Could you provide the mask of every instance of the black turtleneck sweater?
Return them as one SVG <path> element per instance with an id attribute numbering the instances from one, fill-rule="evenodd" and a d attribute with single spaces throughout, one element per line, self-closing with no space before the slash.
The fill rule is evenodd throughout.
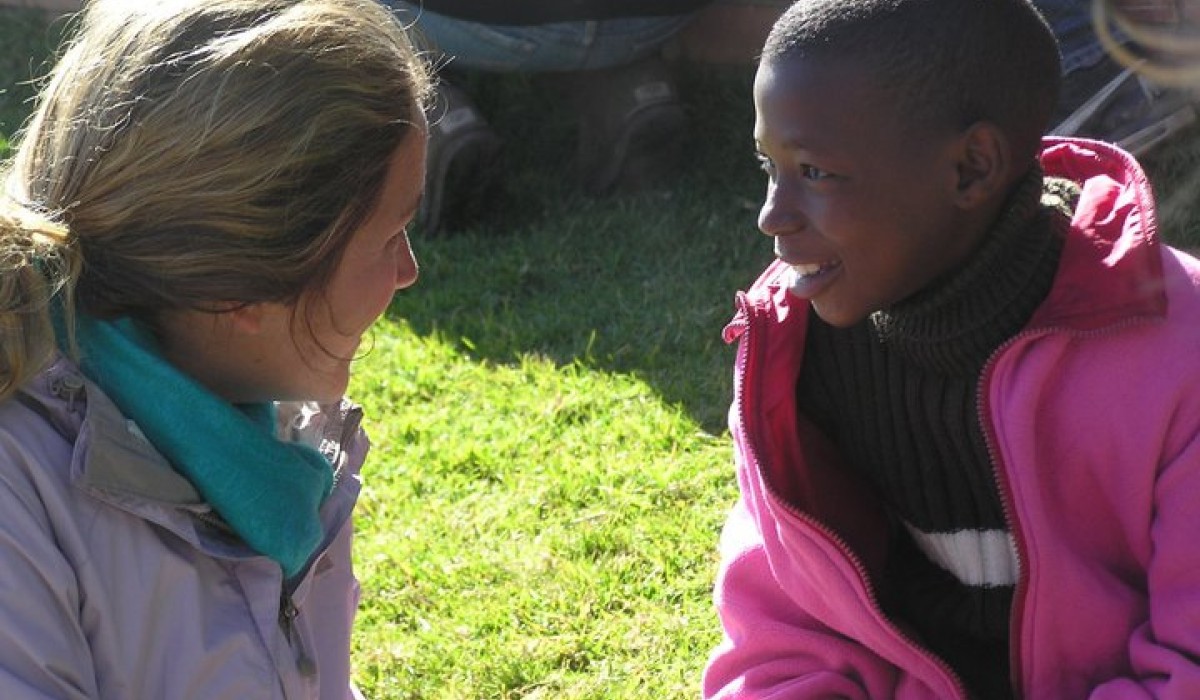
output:
<path id="1" fill-rule="evenodd" d="M 1009 616 L 1017 566 L 991 460 L 980 423 L 978 384 L 988 357 L 1024 326 L 1053 283 L 1069 212 L 1078 191 L 1066 181 L 1045 179 L 1037 168 L 1017 186 L 1004 211 L 969 262 L 918 293 L 852 327 L 838 330 L 812 315 L 797 395 L 800 410 L 837 444 L 851 466 L 879 489 L 896 524 L 887 571 L 877 586 L 886 611 L 910 628 L 957 671 L 974 695 L 985 699 L 1012 697 L 1008 669 Z"/>

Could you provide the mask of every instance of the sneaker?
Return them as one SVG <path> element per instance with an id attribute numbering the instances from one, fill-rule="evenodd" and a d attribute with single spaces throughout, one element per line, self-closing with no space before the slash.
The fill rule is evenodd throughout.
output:
<path id="1" fill-rule="evenodd" d="M 1098 67 L 1068 75 L 1065 92 L 1072 88 L 1071 81 L 1094 82 L 1097 76 L 1108 77 L 1081 105 L 1069 95 L 1065 96 L 1064 104 L 1074 106 L 1050 132 L 1054 135 L 1087 137 L 1113 143 L 1136 156 L 1142 155 L 1197 120 L 1196 99 L 1189 91 L 1157 86 L 1137 73 L 1136 67 L 1122 69 L 1109 59 L 1105 59 Z"/>
<path id="2" fill-rule="evenodd" d="M 580 121 L 577 173 L 582 188 L 590 194 L 601 195 L 616 191 L 640 191 L 660 186 L 672 180 L 680 171 L 687 126 L 685 113 L 665 63 L 656 58 L 628 66 L 579 73 L 574 90 Z"/>
<path id="3" fill-rule="evenodd" d="M 499 182 L 499 158 L 502 142 L 464 91 L 443 81 L 438 87 L 430 123 L 425 190 L 417 217 L 420 228 L 426 235 L 433 236 L 468 224 L 482 218 Z"/>

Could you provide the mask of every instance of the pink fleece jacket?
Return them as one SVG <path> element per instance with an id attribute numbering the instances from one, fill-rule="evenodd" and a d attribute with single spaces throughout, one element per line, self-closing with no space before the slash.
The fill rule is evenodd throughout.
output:
<path id="1" fill-rule="evenodd" d="M 1129 155 L 1101 143 L 1048 138 L 1041 158 L 1045 172 L 1080 182 L 1082 193 L 1052 290 L 1024 330 L 992 354 L 979 385 L 979 410 L 1021 567 L 1011 618 L 1013 680 L 1016 696 L 1033 700 L 1200 699 L 1200 262 L 1157 242 L 1154 204 L 1147 178 Z M 739 309 L 725 336 L 739 341 L 730 418 L 741 494 L 722 535 L 722 563 L 714 596 L 725 636 L 704 670 L 703 696 L 715 700 L 886 699 L 965 698 L 961 683 L 946 665 L 880 612 L 871 580 L 885 558 L 884 522 L 878 502 L 839 465 L 836 451 L 813 429 L 798 426 L 794 390 L 802 359 L 809 305 L 781 289 L 777 262 L 738 301 Z"/>

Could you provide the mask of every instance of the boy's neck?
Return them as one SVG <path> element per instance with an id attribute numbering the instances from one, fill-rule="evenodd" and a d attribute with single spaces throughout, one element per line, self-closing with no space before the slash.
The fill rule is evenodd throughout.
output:
<path id="1" fill-rule="evenodd" d="M 870 320 L 879 339 L 918 362 L 943 371 L 962 370 L 964 362 L 972 366 L 986 358 L 996 346 L 1021 327 L 1049 290 L 1062 240 L 1061 223 L 1041 204 L 1043 177 L 1040 168 L 1034 168 L 1020 180 L 980 238 L 980 243 L 967 261 L 920 292 L 891 307 L 872 315 Z"/>

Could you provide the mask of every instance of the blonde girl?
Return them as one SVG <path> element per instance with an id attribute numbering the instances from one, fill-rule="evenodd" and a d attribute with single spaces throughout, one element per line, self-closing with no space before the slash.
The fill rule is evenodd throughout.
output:
<path id="1" fill-rule="evenodd" d="M 179 0 L 137 3 L 99 0 L 89 3 L 3 173 L 0 222 L 0 570 L 0 698 L 351 698 L 348 643 L 358 592 L 350 564 L 350 522 L 367 445 L 358 408 L 342 397 L 362 338 L 396 291 L 415 282 L 418 269 L 404 229 L 418 207 L 424 176 L 427 70 L 390 14 L 368 0 Z"/>

